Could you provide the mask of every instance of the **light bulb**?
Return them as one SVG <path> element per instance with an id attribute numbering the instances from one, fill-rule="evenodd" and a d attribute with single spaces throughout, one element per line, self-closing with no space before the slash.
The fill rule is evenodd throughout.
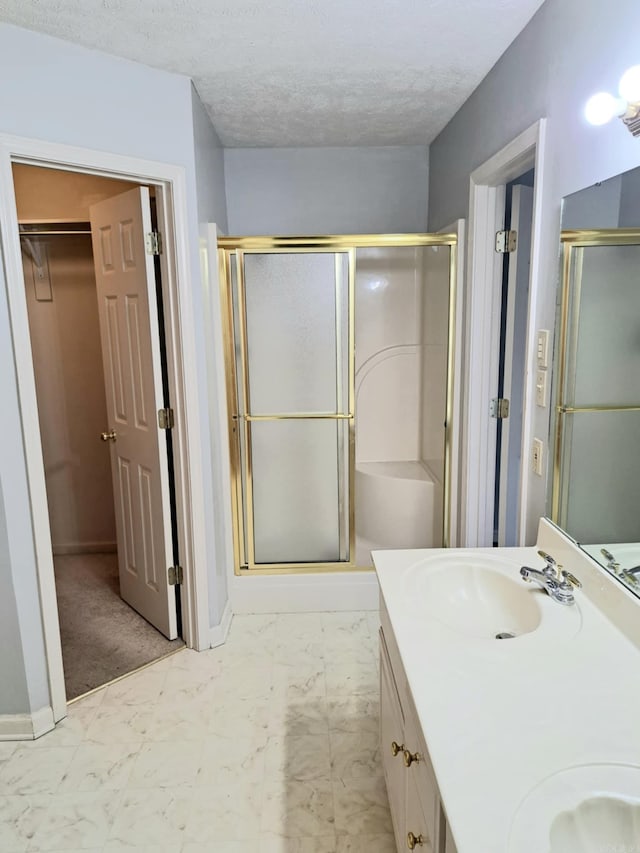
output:
<path id="1" fill-rule="evenodd" d="M 640 65 L 636 65 L 628 69 L 621 78 L 619 84 L 619 92 L 621 97 L 629 103 L 640 103 Z"/>
<path id="2" fill-rule="evenodd" d="M 596 126 L 605 124 L 616 116 L 624 113 L 626 109 L 626 103 L 610 94 L 611 93 L 601 92 L 592 96 L 587 102 L 585 109 L 585 116 L 588 122 Z"/>

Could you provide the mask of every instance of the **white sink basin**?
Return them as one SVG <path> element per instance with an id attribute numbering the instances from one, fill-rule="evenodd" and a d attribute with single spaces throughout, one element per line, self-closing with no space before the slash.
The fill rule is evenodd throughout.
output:
<path id="1" fill-rule="evenodd" d="M 633 765 L 611 764 L 591 764 L 569 768 L 545 779 L 524 800 L 516 812 L 509 837 L 508 853 L 602 853 L 606 851 L 622 851 L 626 853 L 640 853 L 640 767 Z"/>
<path id="2" fill-rule="evenodd" d="M 422 560 L 409 569 L 405 578 L 405 589 L 410 606 L 452 630 L 469 638 L 489 640 L 516 638 L 531 634 L 547 625 L 566 626 L 561 632 L 571 636 L 579 630 L 581 621 L 578 607 L 561 605 L 549 599 L 546 593 L 533 584 L 526 584 L 519 576 L 519 566 L 503 558 L 475 555 L 466 557 L 450 552 Z"/>

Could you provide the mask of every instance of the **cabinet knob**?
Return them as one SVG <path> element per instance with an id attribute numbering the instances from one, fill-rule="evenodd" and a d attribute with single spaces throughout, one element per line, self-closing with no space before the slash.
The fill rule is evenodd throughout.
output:
<path id="1" fill-rule="evenodd" d="M 395 741 L 393 741 L 391 745 L 391 750 L 392 754 L 395 758 L 399 753 L 404 751 L 404 744 L 400 745 Z"/>
<path id="2" fill-rule="evenodd" d="M 416 836 L 413 832 L 409 832 L 407 836 L 407 845 L 410 850 L 412 850 L 417 846 L 423 846 L 424 842 L 424 838 L 422 834 Z"/>
<path id="3" fill-rule="evenodd" d="M 407 768 L 411 766 L 413 762 L 418 763 L 421 759 L 421 755 L 417 752 L 412 754 L 409 750 L 405 749 L 403 753 L 404 764 Z"/>

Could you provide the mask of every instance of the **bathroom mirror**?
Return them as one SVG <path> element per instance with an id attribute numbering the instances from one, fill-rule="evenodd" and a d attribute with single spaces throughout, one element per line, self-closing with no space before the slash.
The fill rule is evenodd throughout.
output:
<path id="1" fill-rule="evenodd" d="M 625 586 L 640 595 L 640 167 L 578 192 L 564 199 L 562 219 L 562 272 L 556 332 L 555 369 L 554 463 L 551 518 Z"/>

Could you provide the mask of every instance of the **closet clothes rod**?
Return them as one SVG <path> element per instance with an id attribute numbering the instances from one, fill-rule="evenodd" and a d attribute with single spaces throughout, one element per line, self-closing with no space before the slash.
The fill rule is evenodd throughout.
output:
<path id="1" fill-rule="evenodd" d="M 19 233 L 21 237 L 36 236 L 52 236 L 91 235 L 90 223 L 78 223 L 78 227 L 72 227 L 66 223 L 36 224 L 19 224 Z"/>

